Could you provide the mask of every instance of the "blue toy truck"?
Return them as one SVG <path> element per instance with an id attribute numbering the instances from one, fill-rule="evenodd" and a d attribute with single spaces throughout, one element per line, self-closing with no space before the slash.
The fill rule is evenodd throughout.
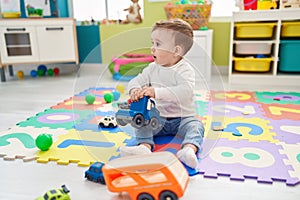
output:
<path id="1" fill-rule="evenodd" d="M 119 109 L 116 114 L 116 120 L 119 125 L 124 126 L 128 124 L 129 123 L 135 128 L 140 128 L 144 126 L 148 126 L 153 130 L 157 130 L 161 125 L 161 120 L 159 111 L 156 108 L 155 103 L 153 100 L 146 96 L 142 97 L 139 101 L 130 103 L 129 109 Z"/>
<path id="2" fill-rule="evenodd" d="M 103 184 L 105 184 L 105 180 L 102 172 L 102 168 L 104 165 L 105 164 L 100 162 L 96 162 L 94 163 L 90 166 L 88 170 L 85 171 L 85 178 L 86 178 L 91 181 L 97 182 Z"/>

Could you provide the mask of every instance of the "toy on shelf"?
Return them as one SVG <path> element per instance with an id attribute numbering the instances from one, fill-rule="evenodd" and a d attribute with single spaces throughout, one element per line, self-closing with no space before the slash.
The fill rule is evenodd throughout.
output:
<path id="1" fill-rule="evenodd" d="M 137 24 L 142 22 L 142 18 L 140 14 L 140 10 L 141 8 L 139 4 L 138 3 L 139 0 L 131 0 L 132 4 L 129 8 L 124 9 L 124 11 L 128 11 L 128 15 L 126 16 L 126 20 L 123 21 L 123 23 L 135 23 Z"/>
<path id="2" fill-rule="evenodd" d="M 166 17 L 169 19 L 179 18 L 187 22 L 192 26 L 193 30 L 206 30 L 206 28 L 200 28 L 202 27 L 206 27 L 208 26 L 208 22 L 211 12 L 212 5 L 211 1 L 206 0 L 192 1 L 184 0 L 180 0 L 182 1 L 177 2 L 174 4 L 173 2 L 169 2 L 165 5 L 164 9 L 166 14 Z"/>
<path id="3" fill-rule="evenodd" d="M 29 4 L 27 4 L 26 7 L 27 13 L 29 18 L 30 17 L 43 17 L 43 9 L 39 8 L 36 8 L 32 6 Z"/>
<path id="4" fill-rule="evenodd" d="M 300 8 L 300 0 L 284 0 L 280 1 L 280 9 L 293 8 Z"/>
<path id="5" fill-rule="evenodd" d="M 136 102 L 130 102 L 129 109 L 119 109 L 116 113 L 116 119 L 118 124 L 122 126 L 126 126 L 129 122 L 133 127 L 138 128 L 149 125 L 151 129 L 156 130 L 161 126 L 162 122 L 159 111 L 156 108 L 155 102 L 147 96 L 145 96 Z"/>
<path id="6" fill-rule="evenodd" d="M 145 199 L 165 199 L 176 200 L 184 195 L 189 179 L 187 171 L 182 164 L 176 157 L 175 155 L 169 152 L 155 152 L 146 156 L 132 156 L 117 158 L 106 163 L 102 169 L 108 190 L 112 192 L 127 192 L 131 199 L 136 199 L 140 200 Z"/>
<path id="7" fill-rule="evenodd" d="M 47 134 L 43 133 L 45 134 L 40 134 L 36 139 L 35 141 L 36 145 L 41 151 L 45 151 L 49 150 L 49 149 L 51 146 L 53 142 L 52 135 L 48 134 Z"/>
<path id="8" fill-rule="evenodd" d="M 94 163 L 90 166 L 88 170 L 85 171 L 85 178 L 87 178 L 87 180 L 92 181 L 103 184 L 105 184 L 105 180 L 102 172 L 102 169 L 104 165 L 105 164 L 100 162 L 96 162 Z"/>
<path id="9" fill-rule="evenodd" d="M 240 8 L 240 10 L 262 10 L 277 9 L 278 7 L 278 0 L 236 0 L 236 6 Z"/>
<path id="10" fill-rule="evenodd" d="M 48 191 L 42 196 L 35 199 L 36 200 L 49 200 L 53 199 L 58 200 L 70 200 L 70 197 L 68 193 L 71 191 L 65 186 L 67 185 L 62 185 L 61 188 L 57 189 L 52 189 Z"/>
<path id="11" fill-rule="evenodd" d="M 128 81 L 132 79 L 133 78 L 145 68 L 149 63 L 154 61 L 153 56 L 149 54 L 123 54 L 121 57 L 117 58 L 113 58 L 112 61 L 109 66 L 109 69 L 113 76 L 113 79 L 123 81 Z"/>
<path id="12" fill-rule="evenodd" d="M 104 116 L 104 117 L 100 119 L 98 123 L 101 128 L 106 128 L 104 127 L 111 128 L 116 128 L 117 126 L 116 118 L 112 116 Z"/>
<path id="13" fill-rule="evenodd" d="M 265 10 L 276 9 L 278 8 L 278 4 L 277 0 L 258 0 L 257 3 L 257 9 L 260 10 Z"/>

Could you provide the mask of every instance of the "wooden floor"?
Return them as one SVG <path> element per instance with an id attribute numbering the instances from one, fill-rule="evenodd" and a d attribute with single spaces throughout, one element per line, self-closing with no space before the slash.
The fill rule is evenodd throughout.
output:
<path id="1" fill-rule="evenodd" d="M 7 71 L 7 82 L 0 82 L 0 131 L 6 130 L 13 126 L 18 122 L 22 121 L 68 98 L 89 87 L 98 86 L 111 86 L 116 84 L 112 79 L 109 73 L 103 65 L 89 65 L 80 67 L 79 73 L 62 72 L 60 76 L 56 77 L 33 78 L 28 76 L 19 81 L 16 77 L 9 77 Z M 108 192 L 105 186 L 84 180 L 84 172 L 87 168 L 79 167 L 75 164 L 71 164 L 67 166 L 57 165 L 54 161 L 47 164 L 39 164 L 35 162 L 24 162 L 20 160 L 12 161 L 4 161 L 0 158 L 0 200 L 19 200 L 34 199 L 48 190 L 52 188 L 57 188 L 64 184 L 68 186 L 72 200 L 94 199 L 108 200 L 129 199 L 128 196 L 121 196 Z M 288 187 L 283 183 L 276 182 L 272 185 L 266 184 L 259 184 L 254 180 L 247 180 L 244 182 L 239 182 L 231 181 L 227 178 L 210 179 L 204 178 L 200 175 L 192 177 L 184 196 L 182 199 L 191 199 L 212 200 L 217 199 L 246 200 L 250 199 L 265 200 L 292 200 L 299 199 L 300 195 L 300 185 L 293 187 Z M 296 91 L 300 92 L 300 86 L 288 87 L 280 86 L 250 85 L 228 85 L 226 76 L 213 75 L 211 83 L 204 86 L 213 89 L 217 89 L 251 91 Z M 14 69 L 15 73 L 19 69 Z"/>

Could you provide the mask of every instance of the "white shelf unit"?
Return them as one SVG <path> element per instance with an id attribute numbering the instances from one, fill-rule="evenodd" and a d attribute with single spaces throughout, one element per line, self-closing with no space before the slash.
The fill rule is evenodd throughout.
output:
<path id="1" fill-rule="evenodd" d="M 212 54 L 212 48 L 213 30 L 207 30 L 201 31 L 195 30 L 194 33 L 194 43 L 192 47 L 188 53 L 186 54 L 185 59 L 189 62 L 194 66 L 196 70 L 198 75 L 197 77 L 204 79 L 209 82 L 211 79 Z"/>
<path id="2" fill-rule="evenodd" d="M 300 9 L 290 9 L 274 10 L 256 10 L 236 12 L 233 13 L 231 24 L 230 43 L 229 68 L 229 83 L 234 84 L 258 84 L 265 85 L 263 84 L 274 85 L 300 85 L 300 73 L 280 73 L 278 69 L 279 55 L 279 48 L 281 36 L 281 24 L 285 21 L 289 21 L 300 20 Z M 273 60 L 271 63 L 270 70 L 267 72 L 247 72 L 239 71 L 235 70 L 234 61 L 235 45 L 237 42 L 250 44 L 253 43 L 270 44 L 271 42 L 272 48 L 270 56 Z M 236 23 L 242 23 L 240 22 L 251 23 L 269 23 L 271 22 L 276 24 L 274 28 L 273 36 L 271 38 L 263 39 L 257 39 L 253 38 L 245 39 L 236 38 L 236 31 L 235 27 Z"/>
<path id="3" fill-rule="evenodd" d="M 74 63 L 78 64 L 78 52 L 76 28 L 76 23 L 75 19 L 69 18 L 50 18 L 28 19 L 0 19 L 0 53 L 1 59 L 0 64 L 1 76 L 1 80 L 5 81 L 4 67 L 8 66 L 12 69 L 12 65 L 24 63 L 40 63 L 44 64 L 51 63 Z"/>

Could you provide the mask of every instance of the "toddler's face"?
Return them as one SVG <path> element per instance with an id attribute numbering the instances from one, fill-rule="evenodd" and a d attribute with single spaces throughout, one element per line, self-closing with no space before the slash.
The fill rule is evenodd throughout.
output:
<path id="1" fill-rule="evenodd" d="M 152 32 L 151 36 L 152 42 L 152 46 L 151 51 L 155 61 L 155 63 L 163 66 L 168 67 L 173 65 L 177 63 L 180 58 L 175 52 L 175 41 L 174 34 L 173 36 L 174 31 L 165 29 L 156 29 L 156 30 Z"/>

